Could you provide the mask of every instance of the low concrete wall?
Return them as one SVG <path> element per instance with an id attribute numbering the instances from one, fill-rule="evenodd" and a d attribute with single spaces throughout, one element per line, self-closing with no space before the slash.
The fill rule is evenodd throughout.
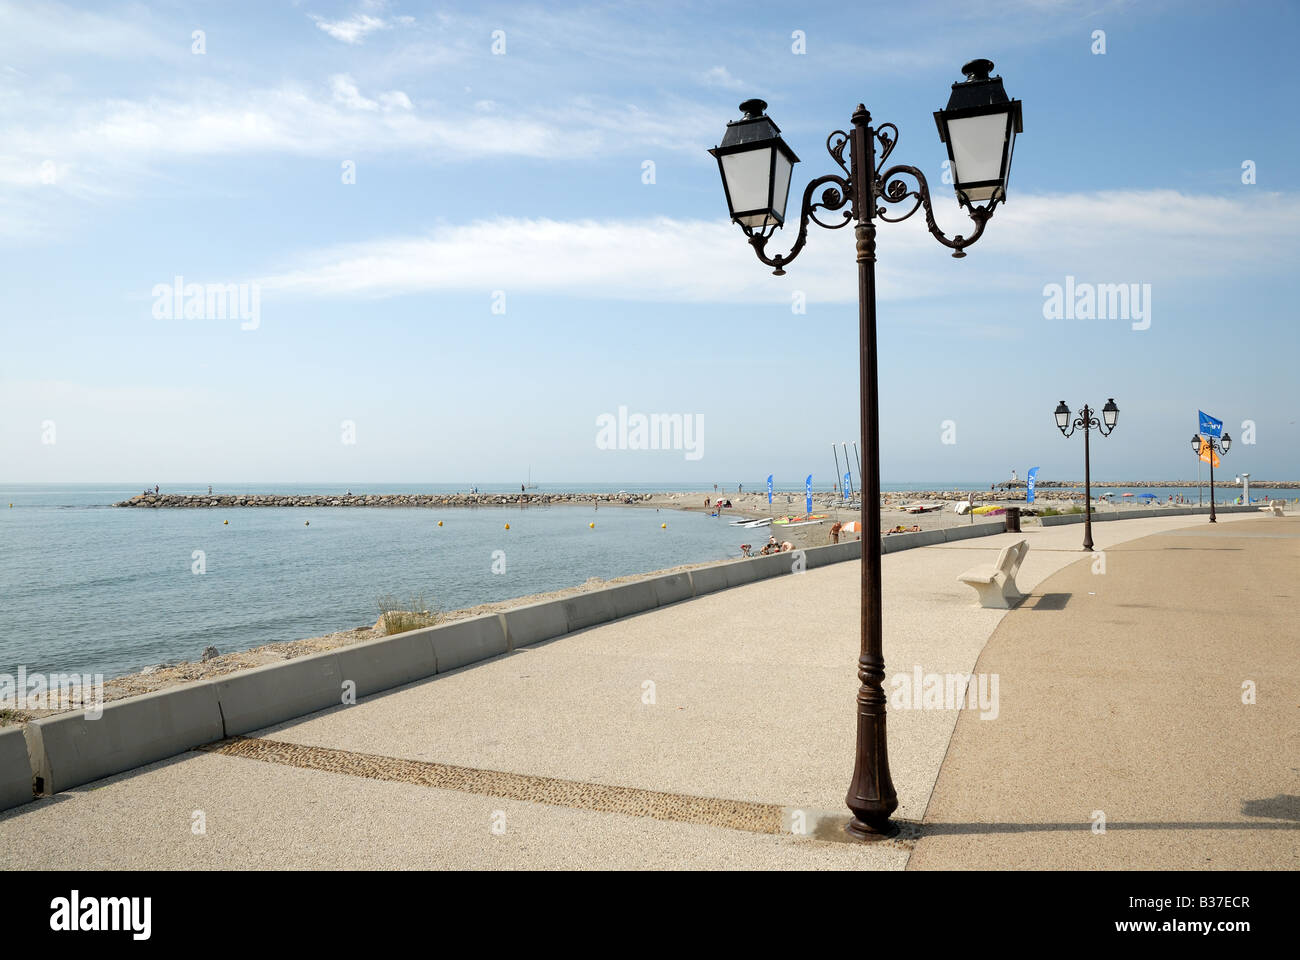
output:
<path id="1" fill-rule="evenodd" d="M 690 573 L 676 573 L 654 578 L 650 581 L 653 585 L 658 605 L 663 606 L 689 599 L 694 596 L 694 589 Z"/>
<path id="2" fill-rule="evenodd" d="M 960 525 L 944 528 L 945 542 L 954 542 L 971 538 L 993 535 L 1005 532 L 1005 522 L 1001 520 L 994 522 L 983 522 Z"/>
<path id="3" fill-rule="evenodd" d="M 33 772 L 41 782 L 41 793 L 50 794 L 178 754 L 195 746 L 222 738 L 224 731 L 216 681 L 202 681 L 105 704 L 101 717 L 88 717 L 84 710 L 34 720 L 23 727 Z M 282 692 L 285 684 L 269 685 Z"/>
<path id="4" fill-rule="evenodd" d="M 614 605 L 608 590 L 597 590 L 557 601 L 563 608 L 568 626 L 567 633 L 614 620 Z"/>
<path id="5" fill-rule="evenodd" d="M 549 601 L 516 608 L 501 614 L 507 634 L 507 642 L 510 649 L 516 649 L 560 636 L 568 632 L 568 621 L 562 604 L 554 601 Z"/>
<path id="6" fill-rule="evenodd" d="M 432 638 L 428 630 L 417 630 L 341 648 L 333 651 L 339 666 L 341 683 L 354 682 L 356 696 L 360 698 L 431 676 L 437 672 L 438 666 Z"/>
<path id="7" fill-rule="evenodd" d="M 22 726 L 7 726 L 0 729 L 0 811 L 33 801 L 33 773 L 28 753 L 27 743 Z"/>
<path id="8" fill-rule="evenodd" d="M 862 545 L 860 541 L 849 541 L 818 547 L 810 548 L 805 551 L 807 569 L 813 569 L 835 563 L 861 559 L 862 551 Z"/>
<path id="9" fill-rule="evenodd" d="M 1092 523 L 1120 520 L 1186 516 L 1209 516 L 1209 506 L 1197 507 L 1180 506 L 1118 511 L 1111 510 L 1093 511 Z M 1052 516 L 1043 516 L 1038 519 L 1043 526 L 1056 526 L 1085 522 L 1085 513 Z M 1254 505 L 1216 505 L 1216 513 L 1259 512 L 1259 507 Z"/>
<path id="10" fill-rule="evenodd" d="M 507 652 L 506 632 L 501 616 L 489 614 L 440 626 L 431 627 L 415 632 L 427 634 L 431 639 L 437 665 L 437 673 L 444 673 L 478 661 L 498 656 Z"/>
<path id="11" fill-rule="evenodd" d="M 241 671 L 214 680 L 226 736 L 244 735 L 258 729 L 343 703 L 343 676 L 337 651 L 329 651 Z"/>
<path id="12" fill-rule="evenodd" d="M 612 603 L 614 615 L 611 619 L 618 619 L 657 608 L 658 600 L 654 585 L 648 579 L 610 588 L 607 592 Z"/>
<path id="13" fill-rule="evenodd" d="M 745 561 L 731 561 L 689 571 L 693 589 L 693 596 L 698 597 L 719 590 L 726 589 L 729 585 L 727 567 L 735 563 Z"/>

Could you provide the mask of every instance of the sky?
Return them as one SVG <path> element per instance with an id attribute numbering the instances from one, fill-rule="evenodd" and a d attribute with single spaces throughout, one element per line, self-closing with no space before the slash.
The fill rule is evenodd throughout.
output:
<path id="1" fill-rule="evenodd" d="M 1083 437 L 1061 438 L 1051 416 L 1057 402 L 1120 405 L 1118 429 L 1092 444 L 1092 476 L 1109 481 L 1195 478 L 1197 410 L 1219 417 L 1236 441 L 1221 470 L 1262 479 L 1300 480 L 1294 264 L 1300 262 L 1295 4 L 1001 0 L 896 4 L 254 2 L 0 3 L 0 482 L 523 482 L 723 482 L 833 483 L 826 447 L 859 437 L 856 267 L 852 232 L 817 228 L 784 278 L 770 275 L 729 219 L 712 148 L 744 99 L 760 96 L 796 154 L 790 219 L 807 180 L 837 170 L 824 145 L 860 103 L 902 133 L 890 162 L 917 165 L 930 181 L 938 223 L 949 235 L 971 231 L 945 177 L 934 117 L 967 60 L 986 56 L 1024 110 L 1006 201 L 961 261 L 927 234 L 921 216 L 878 230 L 881 476 L 885 483 L 1000 480 L 1038 465 L 1040 479 L 1082 479 Z M 1146 318 L 1052 316 L 1050 285 L 1138 284 Z M 690 445 L 648 450 L 602 441 L 598 424 L 625 415 L 677 414 L 694 427 Z M 205 289 L 234 285 L 248 310 L 235 316 L 168 296 L 177 278 Z M 768 246 L 785 251 L 797 230 L 787 226 Z"/>

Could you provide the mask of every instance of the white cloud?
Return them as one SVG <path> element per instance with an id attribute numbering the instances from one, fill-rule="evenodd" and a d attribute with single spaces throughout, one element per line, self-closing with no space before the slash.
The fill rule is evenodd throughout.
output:
<path id="1" fill-rule="evenodd" d="M 719 218 L 714 220 L 563 221 L 498 219 L 439 228 L 424 236 L 390 238 L 326 249 L 303 257 L 296 266 L 259 280 L 268 294 L 381 297 L 424 292 L 505 290 L 581 297 L 671 302 L 777 302 L 801 290 L 810 302 L 854 303 L 857 294 L 851 233 L 815 229 L 808 246 L 784 278 L 768 280 L 739 229 Z M 1018 197 L 994 216 L 984 237 L 958 262 L 925 231 L 920 215 L 900 225 L 881 224 L 879 235 L 879 290 L 883 300 L 1014 291 L 1041 302 L 1041 287 L 1070 273 L 1082 281 L 1187 285 L 1204 276 L 1285 271 L 1300 253 L 1293 225 L 1300 216 L 1300 194 L 1255 195 L 1242 200 L 1158 190 Z M 950 234 L 969 230 L 969 222 L 950 202 L 937 215 Z M 772 239 L 768 254 L 784 253 L 794 238 L 793 228 Z M 1218 225 L 1215 245 L 1206 245 L 1200 231 L 1207 217 Z"/>
<path id="2" fill-rule="evenodd" d="M 729 71 L 723 66 L 714 66 L 703 74 L 701 78 L 706 85 L 715 86 L 735 91 L 741 91 L 749 89 L 745 82 L 731 75 Z"/>
<path id="3" fill-rule="evenodd" d="M 375 110 L 379 107 L 376 101 L 362 97 L 354 80 L 349 75 L 335 75 L 330 78 L 330 85 L 334 100 L 351 109 Z"/>
<path id="4" fill-rule="evenodd" d="M 606 98 L 577 98 L 545 112 L 481 100 L 451 103 L 423 100 L 418 107 L 404 90 L 368 90 L 349 74 L 330 75 L 323 89 L 292 86 L 246 91 L 208 83 L 187 98 L 97 99 L 75 107 L 39 98 L 27 99 L 0 124 L 0 185 L 18 190 L 48 189 L 51 168 L 57 189 L 78 195 L 129 193 L 129 183 L 178 157 L 249 155 L 272 153 L 332 157 L 343 151 L 354 153 L 360 143 L 369 154 L 399 152 L 438 161 L 494 156 L 573 158 L 652 148 L 699 153 L 701 144 L 715 135 L 717 116 L 697 106 L 666 103 L 653 112 Z M 638 131 L 635 144 L 626 138 L 629 128 Z"/>
<path id="5" fill-rule="evenodd" d="M 379 30 L 390 29 L 392 25 L 385 20 L 362 13 L 358 13 L 346 19 L 335 21 L 328 21 L 313 14 L 311 18 L 321 30 L 338 40 L 350 45 L 357 45 L 362 43 L 367 35 Z"/>

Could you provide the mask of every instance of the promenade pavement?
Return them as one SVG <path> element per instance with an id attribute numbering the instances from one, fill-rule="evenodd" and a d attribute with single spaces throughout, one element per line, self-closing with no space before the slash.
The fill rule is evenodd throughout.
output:
<path id="1" fill-rule="evenodd" d="M 966 829 L 972 823 L 1070 822 L 1086 838 L 1091 810 L 1111 804 L 1114 820 L 1159 819 L 1159 809 L 1125 807 L 1103 788 L 1131 745 L 1145 759 L 1149 778 L 1170 781 L 1159 796 L 1179 796 L 1175 761 L 1152 765 L 1158 753 L 1138 720 L 1107 732 L 1114 750 L 1100 767 L 1095 750 L 1077 750 L 1075 708 L 1100 709 L 1087 696 L 1095 662 L 1077 649 L 1091 629 L 1108 634 L 1131 662 L 1171 614 L 1167 603 L 1133 606 L 1134 593 L 1119 586 L 1117 573 L 1164 581 L 1162 591 L 1211 582 L 1225 613 L 1258 604 L 1285 605 L 1256 582 L 1291 597 L 1288 580 L 1258 568 L 1294 561 L 1298 520 L 1225 515 L 1212 536 L 1264 530 L 1239 542 L 1238 575 L 1217 575 L 1221 554 L 1206 555 L 1182 530 L 1204 529 L 1203 518 L 1173 517 L 1098 523 L 1093 536 L 1111 566 L 1103 578 L 1089 572 L 1093 559 L 1079 551 L 1082 526 L 1038 528 L 884 556 L 886 682 L 897 673 L 967 674 L 995 663 L 1001 675 L 999 720 L 955 710 L 890 710 L 890 761 L 905 829 L 898 839 L 861 846 L 843 839 L 844 795 L 852 768 L 858 639 L 858 564 L 844 563 L 743 586 L 603 625 L 253 734 L 254 739 L 185 754 L 0 814 L 0 868 L 681 868 L 898 869 L 908 866 L 1073 866 L 1080 860 L 1059 829 L 1013 850 L 1005 833 Z M 1022 536 L 1032 545 L 1018 580 L 1032 597 L 1011 614 L 975 607 L 973 592 L 955 578 Z M 1233 662 L 1232 681 L 1257 675 L 1262 696 L 1295 698 L 1295 677 L 1277 653 L 1279 620 L 1235 619 L 1259 661 Z M 1287 790 L 1285 768 L 1294 782 L 1294 742 L 1279 734 L 1250 748 L 1256 783 L 1220 787 L 1214 796 L 1260 801 Z M 1149 693 L 1135 675 L 1131 694 L 1164 705 L 1180 666 L 1170 645 Z M 1076 639 L 1050 674 L 1036 658 L 1066 630 Z M 1057 758 L 1056 779 L 1040 776 L 1016 751 Z M 1157 551 L 1120 557 L 1124 544 L 1150 537 Z M 986 766 L 1014 760 L 1021 775 L 1004 777 Z M 1272 707 L 1250 721 L 1273 731 L 1278 716 Z M 1092 788 L 1068 805 L 1070 776 Z M 1045 696 L 1039 684 L 1072 691 L 1070 699 Z M 1260 856 L 1279 858 L 1287 852 L 1265 842 Z M 1190 623 L 1174 621 L 1185 637 L 1195 634 Z M 1071 735 L 1042 745 L 1059 728 Z M 943 824 L 933 836 L 922 819 Z M 1232 740 L 1215 755 L 1232 756 Z"/>

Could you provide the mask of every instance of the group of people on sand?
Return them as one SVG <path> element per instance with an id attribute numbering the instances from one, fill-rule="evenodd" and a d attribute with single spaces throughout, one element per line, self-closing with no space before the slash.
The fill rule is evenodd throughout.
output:
<path id="1" fill-rule="evenodd" d="M 779 553 L 793 551 L 794 547 L 793 543 L 789 541 L 777 542 L 775 536 L 770 536 L 769 540 L 759 552 L 759 556 L 766 556 Z M 752 544 L 741 544 L 742 556 L 747 557 L 754 556 L 751 552 L 752 548 Z"/>

